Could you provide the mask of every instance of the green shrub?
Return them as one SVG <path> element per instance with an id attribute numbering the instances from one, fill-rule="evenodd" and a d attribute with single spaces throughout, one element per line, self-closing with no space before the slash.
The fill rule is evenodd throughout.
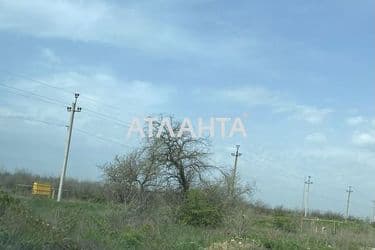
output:
<path id="1" fill-rule="evenodd" d="M 15 199 L 9 195 L 5 192 L 1 190 L 0 191 L 0 216 L 3 216 L 6 210 L 15 205 L 18 205 L 19 201 Z"/>
<path id="2" fill-rule="evenodd" d="M 222 212 L 218 205 L 210 201 L 210 200 L 205 193 L 199 190 L 191 190 L 187 195 L 186 199 L 180 210 L 179 216 L 181 223 L 196 226 L 215 226 L 221 223 L 223 218 Z"/>
<path id="3" fill-rule="evenodd" d="M 142 242 L 144 238 L 143 232 L 141 230 L 137 230 L 132 228 L 129 228 L 125 230 L 121 237 L 124 244 L 129 247 L 134 247 L 139 246 Z"/>
<path id="4" fill-rule="evenodd" d="M 294 218 L 283 216 L 274 216 L 273 219 L 273 226 L 277 229 L 278 229 L 291 233 L 291 232 L 293 233 L 297 232 L 298 225 L 297 224 L 295 220 L 292 219 Z"/>
<path id="5" fill-rule="evenodd" d="M 264 239 L 263 245 L 266 249 L 285 250 L 295 250 L 304 249 L 298 244 L 299 243 L 295 240 L 278 239 L 276 240 L 266 239 L 265 241 Z"/>
<path id="6" fill-rule="evenodd" d="M 60 249 L 64 248 L 69 249 L 77 249 L 78 247 L 76 243 L 69 239 L 64 237 L 61 231 L 58 230 L 44 220 L 36 216 L 17 199 L 6 193 L 0 190 L 0 249 Z"/>

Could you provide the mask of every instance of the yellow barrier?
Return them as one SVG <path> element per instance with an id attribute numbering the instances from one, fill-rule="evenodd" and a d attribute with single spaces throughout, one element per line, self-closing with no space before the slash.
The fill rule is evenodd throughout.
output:
<path id="1" fill-rule="evenodd" d="M 41 195 L 51 197 L 52 193 L 52 186 L 50 184 L 40 183 L 34 182 L 33 185 L 32 190 L 32 194 L 35 195 Z"/>

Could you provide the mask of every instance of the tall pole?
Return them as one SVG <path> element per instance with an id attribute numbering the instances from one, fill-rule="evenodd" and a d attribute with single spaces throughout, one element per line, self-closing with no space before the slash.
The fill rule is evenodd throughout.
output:
<path id="1" fill-rule="evenodd" d="M 239 151 L 240 145 L 236 145 L 236 151 L 235 153 L 231 153 L 231 155 L 235 157 L 235 159 L 233 171 L 232 176 L 231 191 L 231 195 L 234 196 L 235 188 L 236 179 L 237 173 L 237 169 L 238 157 L 239 157 L 243 154 L 239 153 Z"/>
<path id="2" fill-rule="evenodd" d="M 353 186 L 349 186 L 346 192 L 348 193 L 347 198 L 346 214 L 346 219 L 345 217 L 346 221 L 349 217 L 349 211 L 350 203 L 351 193 L 353 192 L 352 187 Z"/>
<path id="3" fill-rule="evenodd" d="M 310 185 L 314 183 L 311 180 L 311 176 L 308 176 L 308 178 L 306 182 L 305 180 L 305 185 L 308 187 L 304 189 L 306 190 L 305 197 L 303 198 L 305 198 L 304 215 L 304 217 L 307 217 L 309 212 L 309 197 Z"/>
<path id="4" fill-rule="evenodd" d="M 77 98 L 78 100 L 79 94 L 75 92 L 75 99 L 71 107 L 67 107 L 67 112 L 71 112 L 69 125 L 68 127 L 68 131 L 66 143 L 63 166 L 60 178 L 58 194 L 57 201 L 60 202 L 62 196 L 64 179 L 66 174 L 66 171 L 68 160 L 70 148 L 71 140 L 73 125 L 75 112 L 80 112 L 81 108 L 80 107 L 76 107 L 77 103 Z"/>
<path id="5" fill-rule="evenodd" d="M 304 182 L 303 194 L 302 205 L 302 211 L 304 211 L 306 206 L 305 201 L 306 187 L 306 183 Z M 304 214 L 304 212 L 301 213 Z"/>
<path id="6" fill-rule="evenodd" d="M 373 206 L 372 211 L 373 209 L 372 213 L 372 215 L 371 222 L 374 223 L 375 223 L 375 200 L 371 201 L 373 202 Z"/>

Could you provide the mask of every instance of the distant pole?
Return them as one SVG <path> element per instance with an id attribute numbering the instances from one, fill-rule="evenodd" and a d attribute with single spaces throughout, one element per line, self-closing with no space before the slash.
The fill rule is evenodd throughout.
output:
<path id="1" fill-rule="evenodd" d="M 306 211 L 305 210 L 305 206 L 306 208 L 305 203 L 305 199 L 306 187 L 306 183 L 304 182 L 303 194 L 302 205 L 302 211 Z M 303 213 L 305 212 L 301 212 Z"/>
<path id="2" fill-rule="evenodd" d="M 235 190 L 235 183 L 236 179 L 235 181 L 237 174 L 237 169 L 238 157 L 239 157 L 243 154 L 239 153 L 239 151 L 240 145 L 236 145 L 236 151 L 235 153 L 231 153 L 231 155 L 235 157 L 235 159 L 233 171 L 232 176 L 231 190 L 231 194 L 233 197 Z"/>
<path id="3" fill-rule="evenodd" d="M 373 206 L 372 211 L 373 209 L 372 214 L 372 221 L 371 219 L 372 223 L 375 223 L 375 200 L 371 201 L 373 202 Z"/>
<path id="4" fill-rule="evenodd" d="M 77 98 L 78 100 L 79 94 L 75 92 L 75 99 L 71 107 L 67 107 L 67 112 L 71 112 L 69 125 L 68 130 L 64 157 L 63 166 L 60 178 L 58 194 L 57 201 L 60 203 L 63 190 L 63 186 L 64 180 L 66 174 L 66 170 L 68 161 L 69 154 L 71 141 L 72 132 L 75 112 L 80 112 L 81 108 L 80 107 L 76 107 L 77 103 Z"/>
<path id="5" fill-rule="evenodd" d="M 346 219 L 345 217 L 346 221 L 349 217 L 349 211 L 350 203 L 351 193 L 353 192 L 352 187 L 353 186 L 349 186 L 346 192 L 348 193 L 347 198 L 346 214 Z"/>
<path id="6" fill-rule="evenodd" d="M 311 176 L 308 176 L 307 182 L 306 180 L 305 182 L 305 186 L 307 186 L 305 195 L 305 200 L 304 213 L 304 217 L 307 217 L 309 212 L 309 197 L 310 185 L 314 183 L 311 180 Z"/>

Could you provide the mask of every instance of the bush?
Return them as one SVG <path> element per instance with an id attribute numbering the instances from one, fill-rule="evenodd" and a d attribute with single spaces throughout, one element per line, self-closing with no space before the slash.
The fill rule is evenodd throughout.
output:
<path id="1" fill-rule="evenodd" d="M 222 212 L 218 205 L 210 201 L 210 200 L 205 193 L 199 190 L 192 190 L 189 191 L 185 200 L 180 210 L 179 216 L 182 223 L 195 226 L 215 226 L 221 223 L 223 218 Z"/>
<path id="2" fill-rule="evenodd" d="M 273 221 L 273 226 L 277 229 L 282 230 L 286 232 L 292 233 L 296 233 L 297 231 L 298 226 L 295 220 L 292 219 L 294 218 L 282 216 L 274 216 Z"/>
<path id="3" fill-rule="evenodd" d="M 65 238 L 62 232 L 37 216 L 33 215 L 30 210 L 23 205 L 20 200 L 13 197 L 0 189 L 0 249 L 79 249 L 76 243 L 70 239 Z"/>
<path id="4" fill-rule="evenodd" d="M 265 241 L 264 239 L 263 246 L 267 249 L 277 249 L 284 250 L 282 249 L 294 250 L 298 250 L 302 248 L 299 244 L 297 240 L 285 239 L 276 239 L 272 240 L 270 239 L 266 239 Z"/>
<path id="5" fill-rule="evenodd" d="M 130 247 L 135 247 L 140 246 L 145 236 L 144 237 L 144 232 L 141 230 L 137 230 L 129 227 L 129 228 L 126 229 L 121 236 L 122 242 L 125 246 Z"/>
<path id="6" fill-rule="evenodd" d="M 55 188 L 57 196 L 57 189 L 59 182 L 59 177 L 53 177 L 41 176 L 33 174 L 24 170 L 17 170 L 13 173 L 5 171 L 0 169 L 0 187 L 5 191 L 12 193 L 24 195 L 28 196 L 31 195 L 31 187 L 34 181 L 35 182 L 49 183 Z M 104 186 L 101 182 L 84 181 L 80 181 L 70 178 L 66 178 L 64 186 L 64 191 L 63 195 L 64 199 L 76 199 L 99 202 L 104 202 L 106 199 Z M 18 186 L 20 185 L 27 185 L 25 186 Z"/>

